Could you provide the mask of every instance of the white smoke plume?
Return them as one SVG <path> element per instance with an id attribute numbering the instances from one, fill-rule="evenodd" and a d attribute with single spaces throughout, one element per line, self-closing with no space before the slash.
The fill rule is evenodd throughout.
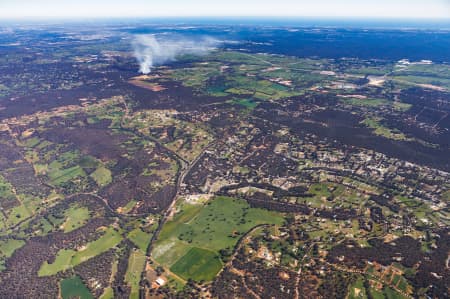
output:
<path id="1" fill-rule="evenodd" d="M 134 51 L 134 55 L 139 63 L 139 72 L 146 74 L 151 72 L 152 67 L 166 63 L 166 62 L 175 61 L 178 56 L 185 54 L 190 54 L 203 55 L 216 48 L 221 43 L 217 40 L 209 37 L 205 37 L 197 39 L 191 39 L 179 36 L 165 36 L 145 35 L 136 35 L 132 43 Z"/>

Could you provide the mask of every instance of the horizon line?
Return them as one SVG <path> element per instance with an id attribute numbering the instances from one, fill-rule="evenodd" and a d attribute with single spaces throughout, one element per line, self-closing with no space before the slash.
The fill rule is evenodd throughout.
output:
<path id="1" fill-rule="evenodd" d="M 112 15 L 108 16 L 102 15 L 93 15 L 87 16 L 83 15 L 63 16 L 50 15 L 44 16 L 2 16 L 0 13 L 0 18 L 316 18 L 339 19 L 345 18 L 356 19 L 417 19 L 429 19 L 446 20 L 450 20 L 450 16 L 448 17 L 432 17 L 426 16 L 422 17 L 418 16 L 379 16 L 363 15 L 359 16 L 351 15 L 341 15 L 337 16 L 333 15 L 213 15 L 215 14 L 209 15 L 131 15 L 127 16 L 119 15 Z"/>
<path id="2" fill-rule="evenodd" d="M 397 17 L 393 16 L 335 16 L 319 15 L 315 16 L 305 15 L 292 16 L 278 15 L 247 15 L 238 16 L 228 15 L 221 16 L 217 15 L 194 15 L 178 16 L 174 15 L 124 16 L 113 15 L 109 16 L 58 16 L 0 16 L 0 24 L 2 21 L 21 20 L 118 20 L 165 19 L 194 19 L 217 20 L 230 20 L 237 19 L 242 20 L 259 19 L 278 20 L 285 19 L 289 21 L 296 20 L 313 20 L 350 21 L 354 20 L 363 21 L 424 21 L 441 22 L 443 21 L 450 22 L 450 17 L 409 17 L 401 16 Z"/>

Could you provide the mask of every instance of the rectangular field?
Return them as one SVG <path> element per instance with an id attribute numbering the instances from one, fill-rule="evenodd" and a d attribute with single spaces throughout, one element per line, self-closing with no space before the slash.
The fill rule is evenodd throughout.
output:
<path id="1" fill-rule="evenodd" d="M 170 268 L 171 271 L 178 275 L 186 280 L 190 278 L 194 280 L 199 281 L 203 280 L 208 281 L 213 280 L 222 267 L 222 264 L 218 255 L 214 252 L 196 247 L 192 248 Z"/>

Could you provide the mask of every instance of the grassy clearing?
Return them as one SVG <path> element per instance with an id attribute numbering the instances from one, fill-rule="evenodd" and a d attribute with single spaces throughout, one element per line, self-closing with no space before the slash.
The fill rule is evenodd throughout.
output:
<path id="1" fill-rule="evenodd" d="M 380 119 L 374 118 L 367 118 L 361 122 L 363 124 L 368 127 L 372 129 L 374 129 L 373 133 L 380 136 L 391 139 L 396 140 L 408 140 L 408 138 L 401 132 L 395 129 L 391 129 L 384 126 L 380 123 Z"/>
<path id="2" fill-rule="evenodd" d="M 7 226 L 11 226 L 16 224 L 25 219 L 31 216 L 32 214 L 30 210 L 25 204 L 21 204 L 21 205 L 15 207 L 10 210 L 9 210 L 7 222 Z"/>
<path id="3" fill-rule="evenodd" d="M 107 287 L 103 293 L 99 298 L 102 299 L 113 299 L 114 297 L 114 292 L 112 288 L 111 287 Z"/>
<path id="4" fill-rule="evenodd" d="M 52 184 L 59 185 L 65 183 L 74 179 L 78 177 L 82 177 L 86 176 L 86 174 L 83 169 L 79 166 L 78 165 L 65 169 L 54 168 L 53 166 L 57 166 L 52 162 L 49 166 L 49 177 L 52 183 Z"/>
<path id="5" fill-rule="evenodd" d="M 227 93 L 229 93 L 237 95 L 252 95 L 253 93 L 253 91 L 245 90 L 247 89 L 236 88 L 232 87 L 234 88 L 230 88 L 225 91 Z"/>
<path id="6" fill-rule="evenodd" d="M 214 251 L 222 249 L 235 244 L 238 237 L 246 232 L 258 224 L 283 224 L 283 218 L 280 213 L 270 211 L 262 209 L 251 208 L 246 201 L 228 197 L 217 197 L 204 205 L 197 205 L 185 204 L 181 206 L 181 210 L 175 217 L 162 231 L 160 237 L 161 240 L 174 237 L 177 239 L 184 241 L 194 246 L 205 247 Z"/>
<path id="7" fill-rule="evenodd" d="M 345 71 L 352 74 L 370 75 L 374 75 L 377 76 L 384 75 L 392 70 L 393 65 L 383 65 L 385 66 L 369 67 L 364 67 L 349 69 Z"/>
<path id="8" fill-rule="evenodd" d="M 431 77 L 421 76 L 417 76 L 410 75 L 406 76 L 396 76 L 390 77 L 394 80 L 397 80 L 403 82 L 407 82 L 413 84 L 426 84 L 433 85 L 441 87 L 448 89 L 450 89 L 450 79 L 446 78 Z"/>
<path id="9" fill-rule="evenodd" d="M 309 186 L 308 193 L 315 196 L 305 199 L 299 199 L 298 202 L 301 203 L 307 203 L 313 207 L 319 207 L 323 206 L 332 207 L 337 204 L 345 204 L 350 207 L 360 207 L 364 204 L 364 200 L 358 192 L 352 189 L 340 184 L 332 183 L 316 183 Z"/>
<path id="10" fill-rule="evenodd" d="M 66 219 L 62 226 L 65 233 L 72 231 L 78 228 L 83 226 L 86 223 L 89 218 L 89 212 L 88 208 L 84 207 L 76 206 L 72 206 L 67 210 L 65 211 L 65 215 Z"/>
<path id="11" fill-rule="evenodd" d="M 197 281 L 205 280 L 206 281 L 211 281 L 215 277 L 222 267 L 222 263 L 218 255 L 214 252 L 204 249 L 193 247 L 169 269 L 173 272 L 186 280 L 190 278 Z"/>
<path id="12" fill-rule="evenodd" d="M 207 55 L 206 59 L 210 58 L 216 59 L 220 61 L 229 61 L 247 63 L 266 66 L 271 64 L 269 62 L 264 61 L 264 59 L 267 59 L 271 57 L 266 57 L 266 55 L 258 54 L 249 54 L 240 52 L 230 51 L 218 51 L 211 53 L 208 57 Z"/>
<path id="13" fill-rule="evenodd" d="M 37 226 L 36 225 L 37 230 L 36 228 L 37 235 L 45 235 L 47 234 L 54 229 L 54 228 L 53 224 L 48 221 L 47 219 L 43 218 L 41 219 L 40 219 Z"/>
<path id="14" fill-rule="evenodd" d="M 38 276 L 47 276 L 54 275 L 61 271 L 65 270 L 71 267 L 71 262 L 72 258 L 76 253 L 76 251 L 63 249 L 58 252 L 56 256 L 55 260 L 52 264 L 48 264 L 48 261 L 44 262 L 38 272 Z"/>
<path id="15" fill-rule="evenodd" d="M 250 99 L 232 99 L 234 100 L 230 100 L 229 103 L 239 105 L 244 107 L 248 109 L 254 109 L 258 104 L 258 102 L 256 102 Z"/>
<path id="16" fill-rule="evenodd" d="M 114 297 L 114 292 L 112 287 L 110 286 L 109 286 L 105 288 L 103 294 L 98 298 L 103 299 L 113 299 Z M 118 260 L 114 260 L 113 264 L 112 265 L 112 269 L 110 279 L 110 284 L 114 283 L 113 282 L 118 269 Z"/>
<path id="17" fill-rule="evenodd" d="M 112 182 L 112 180 L 111 171 L 105 167 L 104 166 L 100 166 L 90 175 L 95 182 L 100 186 L 105 186 Z"/>
<path id="18" fill-rule="evenodd" d="M 113 247 L 117 245 L 122 239 L 120 233 L 111 228 L 108 228 L 103 236 L 96 240 L 87 244 L 85 249 L 78 251 L 76 255 L 73 257 L 72 262 L 73 266 L 77 265 L 108 250 Z"/>
<path id="19" fill-rule="evenodd" d="M 4 240 L 0 241 L 0 254 L 6 257 L 11 257 L 15 250 L 16 250 L 21 247 L 25 244 L 25 242 L 21 240 L 9 239 L 8 240 Z"/>
<path id="20" fill-rule="evenodd" d="M 135 200 L 131 200 L 122 208 L 121 209 L 121 213 L 125 213 L 125 214 L 130 212 L 135 206 L 137 203 L 137 201 Z"/>
<path id="21" fill-rule="evenodd" d="M 31 137 L 33 138 L 29 138 L 23 141 L 23 144 L 25 147 L 32 148 L 39 144 L 41 140 L 37 137 Z"/>
<path id="22" fill-rule="evenodd" d="M 216 96 L 225 96 L 230 94 L 239 95 L 255 95 L 255 97 L 265 100 L 270 99 L 277 99 L 299 94 L 288 86 L 271 81 L 277 78 L 287 79 L 300 78 L 299 81 L 303 82 L 306 78 L 300 77 L 300 74 L 292 74 L 291 69 L 281 68 L 276 68 L 269 71 L 267 68 L 273 64 L 269 61 L 275 58 L 268 56 L 226 52 L 228 53 L 217 52 L 211 55 L 213 60 L 217 60 L 236 63 L 234 66 L 229 67 L 229 71 L 225 72 L 225 76 L 222 69 L 223 63 L 212 62 L 196 64 L 186 68 L 172 70 L 169 74 L 175 80 L 181 81 L 183 85 L 197 88 L 205 91 L 205 93 Z M 224 76 L 223 82 L 215 82 L 209 85 L 208 79 L 215 76 Z M 264 69 L 264 80 L 259 76 Z M 280 61 L 277 63 L 286 63 L 286 60 Z M 251 74 L 254 76 L 247 76 Z"/>
<path id="23" fill-rule="evenodd" d="M 153 256 L 158 263 L 168 268 L 174 265 L 194 247 L 208 250 L 218 255 L 219 250 L 233 247 L 241 236 L 258 224 L 272 224 L 281 225 L 284 220 L 282 214 L 262 209 L 251 208 L 245 200 L 226 197 L 217 197 L 205 204 L 193 204 L 183 203 L 179 204 L 179 211 L 172 220 L 166 223 L 161 232 L 159 239 L 155 245 Z M 175 269 L 180 269 L 178 265 Z M 188 275 L 187 271 L 184 275 Z"/>
<path id="24" fill-rule="evenodd" d="M 151 236 L 152 235 L 143 231 L 139 228 L 137 228 L 133 230 L 128 234 L 128 239 L 129 239 L 140 249 L 144 252 L 146 252 Z"/>
<path id="25" fill-rule="evenodd" d="M 399 277 L 399 280 L 397 284 L 398 289 L 402 290 L 404 292 L 408 292 L 408 283 L 404 277 Z"/>
<path id="26" fill-rule="evenodd" d="M 15 198 L 15 194 L 13 192 L 13 187 L 4 177 L 0 175 L 0 197 L 3 199 L 13 199 Z"/>
<path id="27" fill-rule="evenodd" d="M 122 240 L 120 233 L 109 227 L 100 238 L 88 244 L 82 248 L 76 251 L 71 249 L 62 249 L 57 254 L 54 262 L 50 265 L 46 260 L 42 265 L 38 272 L 38 276 L 45 276 L 54 275 L 59 272 L 68 269 L 77 265 L 106 251 L 115 246 Z"/>
<path id="28" fill-rule="evenodd" d="M 353 106 L 360 106 L 373 107 L 377 107 L 385 105 L 388 105 L 389 103 L 388 101 L 381 99 L 365 99 L 349 98 L 351 99 L 347 99 L 341 100 L 344 102 Z"/>
<path id="29" fill-rule="evenodd" d="M 405 299 L 408 298 L 404 296 L 398 292 L 388 287 L 385 287 L 383 291 L 384 291 L 385 298 L 390 299 Z"/>
<path id="30" fill-rule="evenodd" d="M 86 286 L 81 279 L 77 276 L 73 276 L 73 277 L 62 280 L 60 284 L 61 290 L 61 295 L 63 299 L 79 298 L 80 299 L 89 299 L 94 298 L 87 287 Z"/>
<path id="31" fill-rule="evenodd" d="M 212 96 L 219 97 L 227 96 L 228 95 L 225 91 L 226 87 L 220 84 L 216 85 L 209 85 L 206 90 L 207 94 Z"/>
<path id="32" fill-rule="evenodd" d="M 329 197 L 332 195 L 331 188 L 332 190 L 335 186 L 334 184 L 326 183 L 315 183 L 317 184 L 312 184 L 307 192 L 313 194 L 319 197 Z"/>
<path id="33" fill-rule="evenodd" d="M 347 298 L 352 299 L 360 299 L 367 298 L 367 296 L 365 288 L 363 284 L 363 278 L 361 277 L 359 277 L 354 284 L 350 286 L 349 293 Z"/>
<path id="34" fill-rule="evenodd" d="M 250 95 L 254 94 L 254 97 L 264 100 L 271 99 L 277 99 L 292 96 L 297 94 L 297 92 L 292 92 L 289 88 L 276 83 L 271 82 L 268 80 L 258 80 L 245 76 L 235 76 L 227 78 L 233 81 L 233 87 L 225 91 L 232 94 L 243 95 Z"/>
<path id="35" fill-rule="evenodd" d="M 396 101 L 392 103 L 394 104 L 393 105 L 394 109 L 405 112 L 405 111 L 409 110 L 412 106 L 412 104 L 405 103 Z"/>
<path id="36" fill-rule="evenodd" d="M 409 64 L 407 68 L 397 70 L 396 73 L 403 75 L 419 75 L 429 77 L 441 77 L 446 78 L 450 77 L 450 66 L 445 64 L 413 64 L 415 65 L 410 65 Z"/>
<path id="37" fill-rule="evenodd" d="M 181 241 L 175 238 L 166 240 L 158 241 L 157 245 L 154 249 L 152 255 L 158 262 L 167 267 L 169 267 L 176 263 L 176 261 L 186 254 L 192 246 L 186 242 Z"/>
<path id="38" fill-rule="evenodd" d="M 131 288 L 130 298 L 135 299 L 133 298 L 139 299 L 139 285 L 141 274 L 144 269 L 146 258 L 145 254 L 140 250 L 134 250 L 131 254 L 128 261 L 128 266 L 127 271 L 125 276 L 125 280 Z"/>
<path id="39" fill-rule="evenodd" d="M 372 297 L 372 298 L 377 299 L 386 299 L 386 298 L 383 293 L 379 291 L 374 288 L 370 288 L 370 293 Z"/>

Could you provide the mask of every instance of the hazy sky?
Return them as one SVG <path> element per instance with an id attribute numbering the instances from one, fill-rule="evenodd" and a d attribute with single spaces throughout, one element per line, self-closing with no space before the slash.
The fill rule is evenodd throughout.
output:
<path id="1" fill-rule="evenodd" d="M 83 0 L 0 0 L 0 18 L 31 17 L 128 17 L 137 16 L 141 17 L 164 16 L 316 16 L 339 17 L 389 17 L 412 18 L 450 18 L 450 0 L 229 0 L 223 1 L 211 0 Z"/>

